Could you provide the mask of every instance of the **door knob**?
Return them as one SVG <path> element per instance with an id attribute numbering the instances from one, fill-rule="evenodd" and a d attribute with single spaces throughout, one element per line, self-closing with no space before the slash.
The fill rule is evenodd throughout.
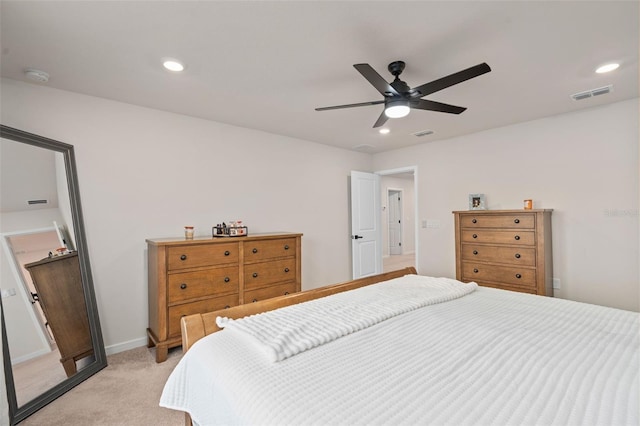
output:
<path id="1" fill-rule="evenodd" d="M 354 236 L 353 234 L 352 239 L 360 239 L 364 238 L 363 236 L 355 235 Z"/>

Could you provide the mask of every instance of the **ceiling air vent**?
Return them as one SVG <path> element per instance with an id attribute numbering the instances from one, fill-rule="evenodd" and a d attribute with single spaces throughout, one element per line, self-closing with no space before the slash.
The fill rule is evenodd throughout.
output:
<path id="1" fill-rule="evenodd" d="M 433 134 L 435 132 L 431 130 L 422 130 L 424 131 L 419 131 L 412 134 L 417 137 L 421 137 Z"/>
<path id="2" fill-rule="evenodd" d="M 373 150 L 374 148 L 374 146 L 367 144 L 361 144 L 353 147 L 354 150 L 362 152 L 369 152 Z"/>
<path id="3" fill-rule="evenodd" d="M 575 100 L 581 100 L 596 96 L 602 95 L 611 92 L 612 88 L 612 84 L 607 86 L 598 88 L 573 94 L 571 97 Z"/>
<path id="4" fill-rule="evenodd" d="M 48 200 L 44 199 L 39 199 L 35 200 L 27 200 L 27 204 L 30 205 L 35 205 L 48 204 Z"/>

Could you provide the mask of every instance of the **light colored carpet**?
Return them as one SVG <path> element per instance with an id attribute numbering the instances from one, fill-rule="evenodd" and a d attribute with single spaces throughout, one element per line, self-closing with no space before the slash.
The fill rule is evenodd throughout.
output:
<path id="1" fill-rule="evenodd" d="M 32 415 L 20 424 L 27 426 L 55 425 L 76 426 L 100 425 L 109 426 L 130 425 L 179 426 L 184 425 L 184 413 L 159 407 L 158 403 L 165 381 L 183 354 L 180 347 L 170 350 L 168 360 L 159 364 L 155 362 L 155 350 L 142 347 L 108 356 L 108 366 L 67 393 Z"/>
<path id="2" fill-rule="evenodd" d="M 383 272 L 388 272 L 400 269 L 407 267 L 416 267 L 415 254 L 411 253 L 412 254 L 396 255 L 392 255 L 383 257 Z"/>

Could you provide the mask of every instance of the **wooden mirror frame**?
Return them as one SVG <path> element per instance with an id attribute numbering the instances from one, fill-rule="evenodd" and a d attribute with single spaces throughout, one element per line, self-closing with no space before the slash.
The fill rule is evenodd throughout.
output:
<path id="1" fill-rule="evenodd" d="M 17 401 L 4 319 L 4 311 L 2 311 L 2 345 L 5 377 L 9 410 L 10 424 L 15 425 L 65 393 L 103 368 L 107 365 L 106 356 L 96 303 L 80 200 L 79 189 L 73 145 L 68 144 L 2 125 L 0 125 L 0 137 L 10 140 L 58 152 L 63 154 L 75 237 L 75 245 L 78 256 L 84 294 L 95 360 L 82 368 L 78 372 L 21 406 L 17 407 Z"/>

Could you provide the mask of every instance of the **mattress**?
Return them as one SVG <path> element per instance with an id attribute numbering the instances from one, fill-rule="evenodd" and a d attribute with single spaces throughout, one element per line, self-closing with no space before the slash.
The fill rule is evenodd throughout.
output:
<path id="1" fill-rule="evenodd" d="M 187 352 L 167 381 L 160 402 L 161 406 L 187 412 L 198 425 L 529 425 L 639 425 L 639 399 L 640 323 L 638 313 L 558 299 L 481 287 L 471 292 L 409 309 L 307 348 L 280 360 L 267 356 L 251 334 L 229 328 L 202 338 Z M 350 292 L 350 299 L 367 290 L 359 289 Z"/>

